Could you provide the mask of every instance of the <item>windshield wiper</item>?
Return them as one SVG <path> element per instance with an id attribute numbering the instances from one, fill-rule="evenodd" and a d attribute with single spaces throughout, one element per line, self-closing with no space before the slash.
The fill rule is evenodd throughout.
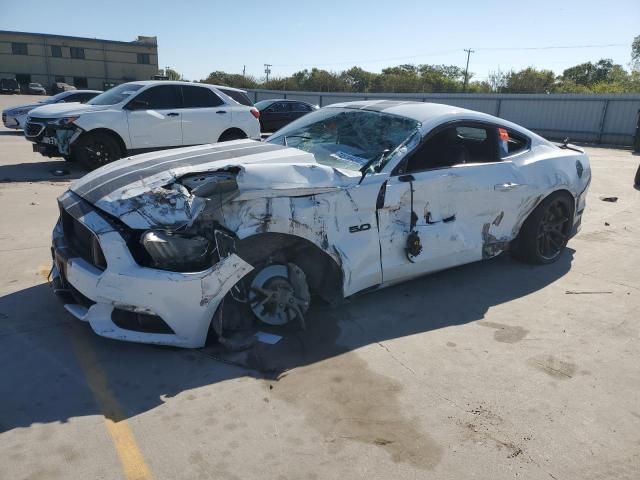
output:
<path id="1" fill-rule="evenodd" d="M 362 166 L 360 170 L 362 174 L 359 184 L 362 182 L 371 166 L 375 165 L 374 164 L 382 162 L 390 152 L 390 150 L 385 148 L 379 156 L 372 159 L 368 161 Z"/>
<path id="2" fill-rule="evenodd" d="M 300 135 L 285 135 L 283 139 L 284 143 L 284 146 L 288 146 L 287 139 L 290 138 L 303 138 L 301 139 L 311 140 L 311 138 L 310 136 Z"/>

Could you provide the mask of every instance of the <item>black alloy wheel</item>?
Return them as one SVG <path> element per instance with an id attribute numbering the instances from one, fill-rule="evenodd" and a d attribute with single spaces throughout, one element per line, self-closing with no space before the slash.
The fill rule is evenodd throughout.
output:
<path id="1" fill-rule="evenodd" d="M 536 238 L 538 253 L 541 257 L 547 261 L 552 261 L 559 256 L 566 245 L 570 234 L 571 228 L 570 219 L 571 215 L 568 210 L 565 202 L 558 198 L 549 204 L 540 221 Z"/>

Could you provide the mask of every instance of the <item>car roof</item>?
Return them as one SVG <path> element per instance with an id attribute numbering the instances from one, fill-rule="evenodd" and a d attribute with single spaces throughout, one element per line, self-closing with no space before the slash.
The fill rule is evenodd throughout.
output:
<path id="1" fill-rule="evenodd" d="M 411 101 L 379 100 L 347 102 L 328 105 L 326 108 L 343 108 L 382 112 L 413 119 L 421 123 L 423 132 L 429 131 L 436 126 L 450 121 L 463 120 L 485 122 L 501 125 L 535 138 L 544 143 L 550 143 L 533 132 L 521 126 L 504 119 L 480 112 L 450 105 L 435 103 Z"/>
<path id="2" fill-rule="evenodd" d="M 246 91 L 241 89 L 221 85 L 217 85 L 205 83 L 195 82 L 182 81 L 162 80 L 145 80 L 143 81 L 138 81 L 126 82 L 132 84 L 137 84 L 145 86 L 150 85 L 172 85 L 199 86 L 210 87 L 235 91 L 239 92 L 246 93 Z"/>
<path id="3" fill-rule="evenodd" d="M 103 93 L 103 91 L 95 90 L 81 90 L 75 89 L 77 90 L 69 90 L 61 93 L 75 94 L 80 93 Z"/>
<path id="4" fill-rule="evenodd" d="M 311 105 L 309 102 L 301 101 L 303 100 L 291 99 L 286 99 L 282 98 L 284 99 L 269 99 L 261 100 L 261 101 L 280 102 L 293 102 L 306 104 Z"/>

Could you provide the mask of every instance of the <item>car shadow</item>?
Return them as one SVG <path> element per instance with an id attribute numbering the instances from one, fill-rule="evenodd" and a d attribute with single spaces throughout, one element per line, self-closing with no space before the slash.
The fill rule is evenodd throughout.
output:
<path id="1" fill-rule="evenodd" d="M 0 136 L 22 136 L 24 135 L 22 130 L 2 130 L 4 131 L 0 131 Z"/>
<path id="2" fill-rule="evenodd" d="M 552 284 L 570 270 L 574 251 L 568 248 L 555 264 L 537 267 L 521 264 L 504 255 L 489 261 L 475 263 L 430 275 L 389 288 L 351 298 L 339 307 L 315 306 L 309 311 L 306 331 L 290 329 L 262 329 L 284 336 L 275 346 L 258 342 L 248 350 L 233 354 L 215 346 L 197 350 L 187 350 L 111 341 L 95 335 L 88 325 L 74 319 L 66 313 L 47 285 L 43 284 L 17 291 L 0 298 L 0 360 L 3 366 L 3 380 L 0 384 L 0 432 L 40 423 L 65 422 L 74 417 L 102 414 L 116 422 L 154 409 L 181 392 L 241 377 L 266 379 L 275 385 L 288 371 L 347 353 L 368 345 L 481 320 L 490 308 L 531 294 Z"/>
<path id="3" fill-rule="evenodd" d="M 47 161 L 22 163 L 9 165 L 0 165 L 0 182 L 8 183 L 13 182 L 38 182 L 42 181 L 57 182 L 61 182 L 78 179 L 87 173 L 87 170 L 77 164 L 60 160 L 51 160 Z"/>

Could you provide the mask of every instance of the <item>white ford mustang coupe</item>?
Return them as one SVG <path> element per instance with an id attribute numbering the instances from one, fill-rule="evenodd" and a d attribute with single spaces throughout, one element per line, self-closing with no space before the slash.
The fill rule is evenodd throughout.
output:
<path id="1" fill-rule="evenodd" d="M 558 146 L 517 125 L 489 115 L 446 105 L 382 100 L 336 104 L 308 114 L 274 134 L 265 143 L 243 140 L 154 152 L 116 161 L 84 176 L 59 198 L 60 218 L 54 230 L 52 285 L 67 300 L 66 309 L 102 336 L 121 340 L 187 347 L 203 347 L 208 337 L 224 338 L 225 332 L 248 328 L 258 321 L 275 326 L 293 322 L 303 327 L 312 294 L 333 304 L 362 291 L 380 288 L 435 271 L 496 256 L 507 249 L 526 263 L 544 264 L 554 262 L 579 228 L 591 175 L 588 156 L 570 144 Z"/>

